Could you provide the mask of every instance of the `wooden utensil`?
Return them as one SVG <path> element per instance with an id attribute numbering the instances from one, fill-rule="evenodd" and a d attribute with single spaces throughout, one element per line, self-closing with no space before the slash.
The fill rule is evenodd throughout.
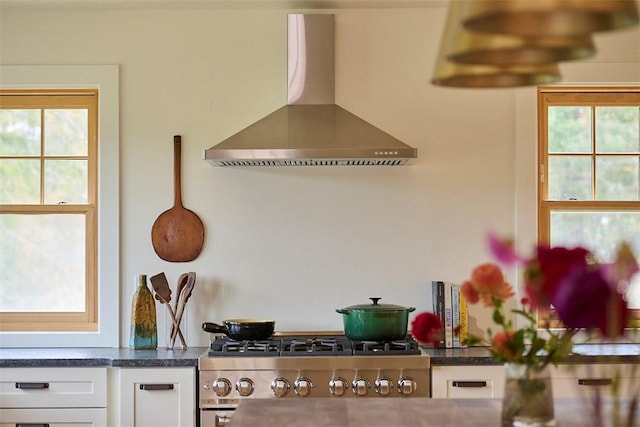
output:
<path id="1" fill-rule="evenodd" d="M 173 308 L 176 315 L 176 320 L 179 326 L 181 323 L 181 318 L 182 316 L 179 312 L 179 307 L 182 291 L 188 283 L 190 274 L 193 273 L 184 273 L 179 276 L 177 283 L 176 295 L 174 302 Z M 170 333 L 170 346 L 175 342 L 176 334 L 176 329 L 174 325 L 172 325 Z"/>
<path id="2" fill-rule="evenodd" d="M 166 305 L 170 317 L 175 328 L 177 328 L 177 333 L 183 347 L 183 348 L 187 348 L 186 342 L 181 332 L 174 312 L 170 305 L 171 297 L 171 291 L 165 273 L 163 272 L 155 275 L 150 278 L 150 281 L 156 293 L 155 296 L 161 303 Z M 171 344 L 171 348 L 173 348 Z"/>
<path id="3" fill-rule="evenodd" d="M 177 296 L 174 302 L 173 308 L 175 313 L 177 314 L 178 310 L 179 298 L 183 288 L 184 288 L 187 283 L 188 279 L 189 273 L 182 273 L 178 278 L 176 291 L 175 293 Z M 172 336 L 173 334 L 173 326 L 172 328 Z M 177 319 L 178 321 L 179 323 L 179 319 Z"/>
<path id="4" fill-rule="evenodd" d="M 179 327 L 187 302 L 191 295 L 195 284 L 196 279 L 196 275 L 193 271 L 187 274 L 187 281 L 185 286 L 181 290 L 178 298 L 178 305 L 176 311 L 176 319 L 178 327 Z M 170 345 L 173 346 L 176 336 L 178 330 L 174 327 L 171 332 L 170 339 Z"/>
<path id="5" fill-rule="evenodd" d="M 177 134 L 174 138 L 174 206 L 160 214 L 152 226 L 151 234 L 153 247 L 158 256 L 164 260 L 172 262 L 184 262 L 191 261 L 198 257 L 202 249 L 204 241 L 204 226 L 199 217 L 192 211 L 183 207 L 181 195 L 181 136 Z"/>

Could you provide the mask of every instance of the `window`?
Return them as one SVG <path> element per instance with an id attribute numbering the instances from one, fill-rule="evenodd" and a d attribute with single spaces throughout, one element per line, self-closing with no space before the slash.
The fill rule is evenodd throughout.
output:
<path id="1" fill-rule="evenodd" d="M 631 244 L 636 255 L 640 257 L 640 87 L 563 87 L 556 86 L 538 88 L 539 163 L 538 210 L 538 240 L 554 246 L 583 246 L 591 250 L 601 263 L 611 261 L 620 242 L 624 240 Z M 640 278 L 636 276 L 627 293 L 629 308 L 640 311 Z"/>
<path id="2" fill-rule="evenodd" d="M 97 327 L 91 324 L 86 314 L 73 311 L 69 312 L 87 322 L 84 330 L 69 331 L 69 324 L 54 330 L 54 319 L 37 319 L 41 324 L 51 323 L 49 330 L 10 330 L 5 325 L 4 313 L 0 313 L 0 344 L 4 347 L 117 347 L 121 344 L 119 338 L 120 239 L 119 168 L 119 67 L 115 65 L 25 65 L 0 65 L 0 89 L 3 93 L 29 88 L 33 93 L 49 91 L 53 88 L 60 94 L 87 90 L 97 94 L 97 132 L 95 180 L 96 194 L 95 208 L 96 234 L 93 243 L 97 258 L 97 265 L 93 268 L 96 276 L 93 315 L 97 319 Z M 64 209 L 74 209 L 77 202 L 69 199 L 66 204 L 58 205 Z M 0 216 L 5 215 L 5 209 L 16 209 L 0 202 Z M 68 316 L 53 312 L 58 318 L 62 317 L 67 324 L 75 321 L 63 318 Z M 4 193 L 4 178 L 0 177 L 0 193 Z M 0 284 L 0 301 L 4 302 L 3 290 Z M 36 235 L 40 231 L 31 229 L 30 233 Z M 38 267 L 38 259 L 32 264 Z M 65 194 L 70 191 L 65 186 Z M 43 205 L 40 209 L 49 209 Z M 63 295 L 63 290 L 57 293 Z"/>
<path id="3" fill-rule="evenodd" d="M 3 330 L 44 331 L 97 331 L 97 250 L 96 245 L 97 227 L 96 186 L 97 120 L 98 94 L 96 90 L 49 91 L 15 90 L 0 91 L 0 181 L 4 182 L 0 199 L 0 315 L 2 320 L 0 326 Z"/>

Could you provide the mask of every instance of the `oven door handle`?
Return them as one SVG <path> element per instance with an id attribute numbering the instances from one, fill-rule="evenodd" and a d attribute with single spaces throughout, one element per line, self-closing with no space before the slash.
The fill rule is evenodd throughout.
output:
<path id="1" fill-rule="evenodd" d="M 229 427 L 231 424 L 232 416 L 235 410 L 235 407 L 215 408 L 206 408 L 200 407 L 200 427 Z"/>
<path id="2" fill-rule="evenodd" d="M 226 415 L 216 415 L 215 418 L 215 427 L 226 427 L 230 426 L 231 418 L 230 416 Z"/>

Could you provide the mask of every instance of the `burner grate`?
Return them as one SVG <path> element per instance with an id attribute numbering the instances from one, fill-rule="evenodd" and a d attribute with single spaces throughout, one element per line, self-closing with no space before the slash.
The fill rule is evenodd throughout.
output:
<path id="1" fill-rule="evenodd" d="M 417 342 L 412 339 L 404 339 L 406 340 L 388 341 L 381 342 L 375 341 L 354 341 L 353 354 L 356 355 L 386 355 L 403 354 L 401 355 L 410 354 L 421 354 L 421 352 Z"/>
<path id="2" fill-rule="evenodd" d="M 281 356 L 319 356 L 342 355 L 351 355 L 353 354 L 351 341 L 343 337 L 327 337 L 317 338 L 314 337 L 310 338 L 300 338 L 284 339 Z"/>
<path id="3" fill-rule="evenodd" d="M 227 337 L 217 337 L 212 341 L 208 354 L 211 358 L 215 356 L 240 357 L 266 357 L 285 356 L 289 357 L 302 356 L 347 356 L 370 355 L 412 355 L 421 354 L 418 344 L 410 335 L 406 339 L 391 341 L 364 341 L 352 340 L 344 336 L 339 336 L 306 336 L 282 337 L 261 341 L 238 341 L 232 340 Z"/>
<path id="4" fill-rule="evenodd" d="M 218 338 L 212 342 L 210 347 L 209 356 L 261 356 L 268 357 L 281 355 L 281 342 L 277 340 L 253 341 L 236 341 L 223 338 Z"/>

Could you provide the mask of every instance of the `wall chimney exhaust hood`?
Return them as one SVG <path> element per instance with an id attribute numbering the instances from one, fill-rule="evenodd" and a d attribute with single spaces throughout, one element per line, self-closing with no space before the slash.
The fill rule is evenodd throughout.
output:
<path id="1" fill-rule="evenodd" d="M 288 104 L 204 152 L 204 159 L 218 166 L 321 166 L 344 165 L 405 165 L 409 159 L 417 158 L 417 149 L 409 146 L 335 104 L 334 91 L 334 14 L 293 14 L 288 16 Z"/>

